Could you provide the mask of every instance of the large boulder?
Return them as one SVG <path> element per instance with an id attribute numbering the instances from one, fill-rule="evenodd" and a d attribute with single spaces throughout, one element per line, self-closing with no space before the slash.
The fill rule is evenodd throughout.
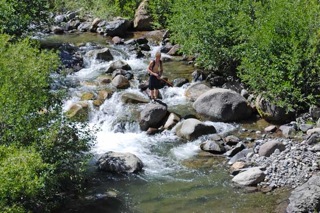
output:
<path id="1" fill-rule="evenodd" d="M 151 14 L 148 13 L 148 0 L 143 0 L 140 4 L 138 8 L 135 13 L 134 23 L 133 23 L 135 30 L 142 30 L 140 31 L 147 30 L 152 30 L 152 18 Z"/>
<path id="2" fill-rule="evenodd" d="M 167 107 L 161 104 L 149 104 L 141 111 L 140 115 L 140 119 L 139 124 L 142 131 L 146 131 L 150 128 L 158 128 L 166 121 L 164 120 L 168 114 Z"/>
<path id="3" fill-rule="evenodd" d="M 129 87 L 130 87 L 130 83 L 127 78 L 121 75 L 117 75 L 112 81 L 113 82 L 111 82 L 113 86 L 114 86 L 118 89 L 125 89 Z"/>
<path id="4" fill-rule="evenodd" d="M 245 171 L 240 173 L 233 178 L 232 181 L 242 186 L 254 186 L 263 181 L 265 177 L 265 174 L 259 168 L 255 167 L 251 168 L 250 168 Z"/>
<path id="5" fill-rule="evenodd" d="M 100 170 L 108 172 L 121 173 L 133 173 L 141 171 L 143 167 L 143 163 L 142 162 L 136 155 L 129 153 L 119 153 L 111 151 L 104 154 L 99 158 L 97 162 L 98 168 Z"/>
<path id="6" fill-rule="evenodd" d="M 214 126 L 208 125 L 207 125 L 199 120 L 193 118 L 189 118 L 178 123 L 175 128 L 175 132 L 179 137 L 184 138 L 188 140 L 193 140 L 203 135 L 212 134 L 216 133 L 216 130 Z"/>
<path id="7" fill-rule="evenodd" d="M 130 65 L 126 62 L 121 60 L 117 60 L 117 61 L 112 62 L 106 72 L 107 73 L 111 74 L 112 73 L 116 70 L 131 70 L 131 69 Z"/>
<path id="8" fill-rule="evenodd" d="M 262 156 L 269 157 L 277 148 L 280 151 L 284 151 L 285 149 L 285 145 L 279 141 L 275 140 L 272 140 L 267 142 L 262 145 L 261 146 L 259 150 L 259 155 Z"/>
<path id="9" fill-rule="evenodd" d="M 105 48 L 101 49 L 97 49 L 88 51 L 85 55 L 85 57 L 89 58 L 90 59 L 94 59 L 104 61 L 109 61 L 113 60 L 113 57 L 109 49 L 110 48 Z"/>
<path id="10" fill-rule="evenodd" d="M 186 89 L 185 94 L 185 96 L 192 101 L 194 101 L 202 94 L 210 90 L 211 88 L 205 84 L 200 82 L 192 84 Z"/>
<path id="11" fill-rule="evenodd" d="M 292 120 L 294 116 L 294 113 L 292 112 L 286 112 L 286 110 L 271 103 L 264 98 L 260 95 L 256 98 L 255 106 L 260 116 L 264 119 L 270 122 L 279 123 L 284 123 L 288 122 Z"/>
<path id="12" fill-rule="evenodd" d="M 113 36 L 125 37 L 127 32 L 130 28 L 132 24 L 132 22 L 126 19 L 122 18 L 116 18 L 118 19 L 109 22 L 103 23 L 106 25 L 102 26 L 100 26 L 98 27 L 103 29 L 102 30 L 107 36 L 115 37 Z M 101 29 L 99 30 L 100 32 L 101 30 Z"/>
<path id="13" fill-rule="evenodd" d="M 147 103 L 149 102 L 149 98 L 146 98 L 144 95 L 131 92 L 124 92 L 121 96 L 121 101 L 124 103 Z"/>
<path id="14" fill-rule="evenodd" d="M 320 178 L 319 174 L 311 177 L 307 182 L 293 190 L 290 197 L 289 198 L 289 204 L 286 210 L 286 212 L 291 213 L 295 213 L 320 212 Z"/>
<path id="15" fill-rule="evenodd" d="M 197 111 L 196 112 L 214 121 L 223 121 L 221 122 L 237 121 L 247 119 L 251 116 L 252 110 L 250 106 L 247 103 L 246 99 L 239 94 L 234 91 L 227 89 L 215 88 L 206 92 L 197 98 L 193 104 L 193 108 Z"/>

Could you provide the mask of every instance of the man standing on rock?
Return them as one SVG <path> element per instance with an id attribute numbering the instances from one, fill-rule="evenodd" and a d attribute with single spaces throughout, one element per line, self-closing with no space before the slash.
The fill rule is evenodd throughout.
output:
<path id="1" fill-rule="evenodd" d="M 158 99 L 159 91 L 159 90 L 161 87 L 161 85 L 160 78 L 163 72 L 163 68 L 161 58 L 161 54 L 160 52 L 156 52 L 155 59 L 150 62 L 148 68 L 148 72 L 150 76 L 149 79 L 149 88 L 151 92 L 150 93 L 150 97 L 152 101 Z"/>

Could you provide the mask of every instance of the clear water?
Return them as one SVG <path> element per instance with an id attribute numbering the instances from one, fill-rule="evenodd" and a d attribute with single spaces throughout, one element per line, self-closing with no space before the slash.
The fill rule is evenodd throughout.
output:
<path id="1" fill-rule="evenodd" d="M 94 108 L 91 104 L 90 123 L 92 128 L 100 128 L 96 134 L 97 142 L 92 151 L 95 157 L 93 161 L 106 151 L 127 152 L 133 153 L 144 162 L 144 169 L 142 173 L 131 175 L 121 175 L 107 174 L 93 171 L 93 178 L 89 180 L 88 187 L 83 198 L 71 202 L 60 212 L 81 212 L 86 213 L 115 212 L 157 212 L 161 213 L 174 212 L 182 212 L 186 213 L 197 212 L 276 212 L 276 207 L 285 195 L 280 193 L 276 194 L 249 193 L 232 185 L 227 166 L 224 157 L 217 157 L 201 152 L 199 145 L 209 136 L 205 136 L 193 141 L 184 141 L 179 138 L 171 131 L 166 131 L 153 136 L 149 136 L 140 130 L 138 123 L 139 113 L 146 105 L 142 104 L 122 104 L 121 95 L 125 92 L 130 92 L 145 95 L 138 90 L 139 82 L 135 78 L 131 83 L 131 88 L 126 90 L 116 90 L 110 99 L 106 100 L 99 108 Z M 77 86 L 68 89 L 70 98 L 65 101 L 64 106 L 66 110 L 73 102 L 78 101 L 81 93 L 89 91 L 94 92 L 102 88 L 97 83 L 97 79 L 102 75 L 101 68 L 110 66 L 110 62 L 103 63 L 94 61 L 87 61 L 87 67 L 74 74 L 67 76 L 66 80 L 77 82 Z M 177 88 L 167 87 L 161 90 L 163 100 L 168 106 L 169 111 L 175 112 L 181 115 L 194 114 L 191 104 L 184 95 L 185 87 Z M 151 59 L 137 59 L 125 53 L 127 49 L 120 47 L 113 47 L 112 51 L 116 58 L 125 60 L 132 68 L 133 73 L 137 76 L 146 76 L 146 67 Z M 184 77 L 190 79 L 193 67 L 173 58 L 172 61 L 164 63 L 164 70 L 170 80 L 179 77 Z M 219 133 L 224 134 L 240 129 L 240 125 L 227 123 L 206 121 L 209 125 L 213 125 Z M 107 199 L 98 199 L 100 195 L 104 197 L 107 193 L 114 195 Z M 160 47 L 153 47 L 151 53 L 152 57 Z M 84 197 L 95 197 L 94 201 L 89 201 Z M 75 37 L 76 43 L 84 37 Z M 101 36 L 97 42 L 101 42 Z"/>

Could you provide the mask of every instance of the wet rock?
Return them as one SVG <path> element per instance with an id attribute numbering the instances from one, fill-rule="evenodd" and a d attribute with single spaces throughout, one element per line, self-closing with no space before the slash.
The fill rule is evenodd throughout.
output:
<path id="1" fill-rule="evenodd" d="M 180 137 L 184 138 L 188 140 L 193 140 L 203 135 L 216 133 L 216 129 L 212 126 L 204 124 L 204 123 L 199 120 L 191 118 L 184 120 L 177 124 L 175 129 L 175 133 Z"/>
<path id="2" fill-rule="evenodd" d="M 200 82 L 192 84 L 186 89 L 185 94 L 185 96 L 191 100 L 191 101 L 195 101 L 200 95 L 210 90 L 210 86 L 209 88 L 207 85 Z"/>
<path id="3" fill-rule="evenodd" d="M 82 122 L 83 121 L 87 121 L 88 119 L 89 111 L 88 107 L 88 103 L 83 101 L 84 102 L 79 102 L 72 105 L 71 106 L 67 111 L 66 114 L 66 116 L 73 120 Z"/>
<path id="4" fill-rule="evenodd" d="M 215 154 L 223 154 L 225 151 L 225 149 L 223 145 L 218 143 L 219 142 L 214 141 L 210 141 L 211 140 L 207 141 L 203 142 L 205 143 L 200 144 L 200 146 L 201 150 L 209 152 Z"/>
<path id="5" fill-rule="evenodd" d="M 150 127 L 154 128 L 158 128 L 163 125 L 163 124 L 168 112 L 167 111 L 167 107 L 161 104 L 149 104 L 141 111 L 140 115 L 140 119 L 139 124 L 142 131 L 147 131 Z"/>
<path id="6" fill-rule="evenodd" d="M 181 118 L 176 114 L 174 113 L 170 113 L 170 114 L 165 124 L 164 123 L 164 128 L 167 129 L 172 129 L 179 121 L 180 123 Z"/>
<path id="7" fill-rule="evenodd" d="M 228 89 L 215 88 L 206 92 L 197 98 L 195 102 L 193 103 L 193 107 L 199 114 L 204 116 L 214 121 L 223 121 L 221 122 L 237 121 L 247 119 L 251 116 L 252 110 L 248 105 L 245 98 L 240 95 L 240 94 Z"/>
<path id="8" fill-rule="evenodd" d="M 113 57 L 109 49 L 110 48 L 104 48 L 102 49 L 97 49 L 88 51 L 85 55 L 87 57 L 92 60 L 93 59 L 105 61 L 109 61 L 113 60 Z"/>
<path id="9" fill-rule="evenodd" d="M 124 92 L 121 96 L 121 101 L 124 103 L 147 103 L 149 102 L 149 98 L 146 97 L 141 94 L 134 93 L 130 92 Z"/>
<path id="10" fill-rule="evenodd" d="M 320 210 L 320 178 L 319 174 L 312 176 L 306 183 L 298 187 L 291 192 L 291 196 L 289 198 L 290 203 L 289 204 L 286 210 L 289 213 L 313 212 L 319 212 Z"/>
<path id="11" fill-rule="evenodd" d="M 108 73 L 112 73 L 116 70 L 118 69 L 123 70 L 131 70 L 131 68 L 127 62 L 121 60 L 117 60 L 117 61 L 112 62 L 109 67 L 107 71 L 105 72 Z"/>
<path id="12" fill-rule="evenodd" d="M 129 153 L 122 153 L 114 152 L 110 151 L 102 155 L 98 160 L 96 164 L 97 164 L 99 170 L 108 172 L 121 173 L 133 173 L 141 171 L 143 167 L 143 163 L 142 162 L 136 155 Z"/>
<path id="13" fill-rule="evenodd" d="M 259 154 L 260 156 L 264 156 L 268 157 L 277 149 L 281 151 L 285 150 L 285 145 L 283 144 L 279 141 L 275 140 L 270 140 L 272 141 L 269 141 L 265 143 L 261 146 L 259 150 Z"/>
<path id="14" fill-rule="evenodd" d="M 174 79 L 173 82 L 173 86 L 178 87 L 180 87 L 187 83 L 189 83 L 189 80 L 185 78 L 176 78 L 178 79 Z"/>
<path id="15" fill-rule="evenodd" d="M 118 89 L 125 89 L 130 87 L 130 83 L 127 78 L 121 75 L 117 75 L 112 81 L 113 82 L 111 82 L 113 86 L 114 86 Z"/>
<path id="16" fill-rule="evenodd" d="M 249 168 L 245 171 L 240 173 L 233 178 L 232 181 L 240 185 L 245 186 L 254 186 L 263 181 L 265 176 L 265 174 L 257 167 L 251 167 L 253 168 Z"/>

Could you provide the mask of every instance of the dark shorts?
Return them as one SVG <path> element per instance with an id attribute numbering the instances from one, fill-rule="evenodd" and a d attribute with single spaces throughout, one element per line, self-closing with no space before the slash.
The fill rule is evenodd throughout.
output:
<path id="1" fill-rule="evenodd" d="M 155 76 L 154 75 L 150 75 L 149 80 L 149 89 L 152 90 L 156 89 L 160 89 L 161 85 L 161 83 L 159 79 Z"/>

